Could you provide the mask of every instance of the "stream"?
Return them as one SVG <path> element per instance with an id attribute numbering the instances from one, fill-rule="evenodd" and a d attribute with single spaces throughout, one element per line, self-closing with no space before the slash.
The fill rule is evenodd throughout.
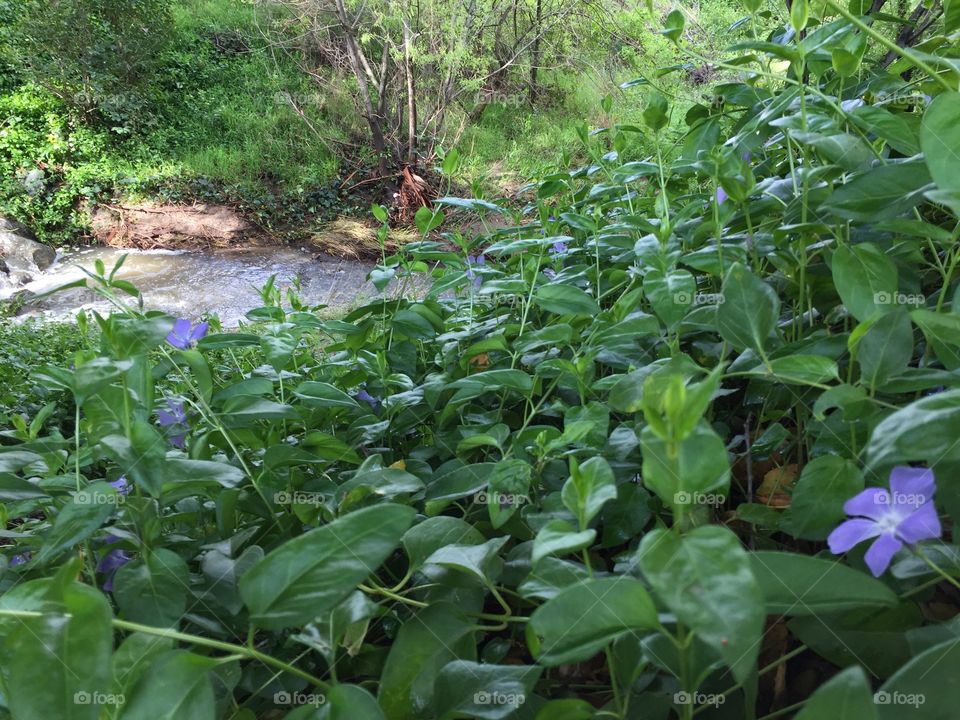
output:
<path id="1" fill-rule="evenodd" d="M 132 283 L 142 291 L 146 309 L 160 310 L 175 316 L 195 319 L 205 314 L 217 314 L 224 327 L 235 327 L 249 310 L 262 305 L 258 290 L 275 274 L 278 287 L 287 288 L 297 278 L 301 285 L 300 296 L 309 304 L 322 304 L 333 307 L 350 307 L 377 293 L 366 277 L 372 264 L 324 257 L 316 259 L 314 254 L 287 247 L 259 247 L 213 251 L 125 250 L 97 247 L 63 253 L 51 267 L 23 286 L 2 291 L 2 299 L 22 290 L 38 295 L 84 277 L 81 267 L 92 271 L 97 258 L 105 263 L 107 274 L 123 254 L 129 255 L 117 276 Z M 110 311 L 110 304 L 85 288 L 73 288 L 23 305 L 18 317 L 39 316 L 51 319 L 69 319 L 82 309 L 93 309 L 104 313 Z"/>

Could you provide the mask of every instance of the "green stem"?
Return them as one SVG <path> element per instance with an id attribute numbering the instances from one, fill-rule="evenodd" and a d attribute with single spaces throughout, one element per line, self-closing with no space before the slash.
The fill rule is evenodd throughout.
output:
<path id="1" fill-rule="evenodd" d="M 960 590 L 960 581 L 945 571 L 930 559 L 919 546 L 915 546 L 913 550 L 924 562 L 927 565 L 945 580 L 957 589 Z"/>
<path id="2" fill-rule="evenodd" d="M 112 619 L 112 624 L 115 628 L 131 632 L 138 632 L 228 652 L 233 656 L 253 659 L 301 678 L 313 685 L 325 690 L 331 687 L 328 683 L 279 659 L 243 645 L 225 642 L 164 628 L 150 626 L 118 619 Z M 0 609 L 0 617 L 33 618 L 43 617 L 45 613 L 34 611 Z"/>

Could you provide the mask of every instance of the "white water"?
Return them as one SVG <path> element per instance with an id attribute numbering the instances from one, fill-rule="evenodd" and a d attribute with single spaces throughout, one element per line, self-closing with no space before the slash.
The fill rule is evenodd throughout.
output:
<path id="1" fill-rule="evenodd" d="M 108 274 L 116 261 L 125 253 L 129 256 L 117 276 L 134 284 L 142 291 L 146 308 L 164 311 L 176 316 L 194 319 L 204 314 L 217 314 L 225 327 L 236 326 L 247 311 L 262 304 L 257 291 L 274 274 L 279 287 L 287 289 L 297 277 L 301 284 L 301 296 L 306 303 L 342 307 L 350 306 L 377 293 L 366 277 L 371 265 L 359 262 L 332 259 L 318 260 L 312 254 L 285 247 L 258 247 L 249 249 L 191 252 L 158 250 L 146 251 L 93 248 L 65 254 L 49 269 L 21 288 L 6 289 L 1 295 L 8 297 L 24 289 L 36 296 L 85 276 L 79 267 L 92 271 L 97 258 L 104 262 Z M 111 308 L 107 302 L 88 290 L 78 288 L 64 291 L 24 305 L 20 315 L 39 315 L 51 318 L 72 317 L 79 309 L 94 309 L 105 313 Z"/>

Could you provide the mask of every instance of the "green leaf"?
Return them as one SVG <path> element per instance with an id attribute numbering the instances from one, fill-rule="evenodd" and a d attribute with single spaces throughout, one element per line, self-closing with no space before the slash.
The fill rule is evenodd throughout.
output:
<path id="1" fill-rule="evenodd" d="M 641 570 L 659 597 L 683 624 L 691 629 L 698 638 L 714 649 L 731 669 L 738 682 L 743 682 L 755 669 L 765 617 L 761 586 L 753 576 L 749 557 L 734 534 L 725 527 L 712 525 L 695 528 L 683 536 L 668 530 L 654 530 L 643 537 L 638 553 Z"/>
<path id="2" fill-rule="evenodd" d="M 960 315 L 952 313 L 939 313 L 924 309 L 918 309 L 911 312 L 910 316 L 913 321 L 921 330 L 933 349 L 937 358 L 948 370 L 955 370 L 960 368 Z"/>
<path id="3" fill-rule="evenodd" d="M 701 502 L 698 498 L 711 494 L 717 502 L 722 502 L 729 488 L 730 470 L 726 449 L 722 440 L 706 422 L 701 422 L 691 434 L 671 448 L 670 443 L 657 436 L 651 427 L 647 426 L 641 431 L 642 477 L 644 485 L 660 497 L 664 504 L 673 509 L 675 514 Z"/>
<path id="4" fill-rule="evenodd" d="M 426 235 L 434 230 L 441 225 L 444 219 L 444 215 L 442 211 L 429 208 L 425 206 L 418 209 L 415 215 L 414 220 L 417 228 L 421 235 Z"/>
<path id="5" fill-rule="evenodd" d="M 790 22 L 795 32 L 800 33 L 807 25 L 809 17 L 809 7 L 808 0 L 792 0 L 790 7 Z"/>
<path id="6" fill-rule="evenodd" d="M 128 436 L 118 435 L 109 435 L 101 439 L 100 444 L 107 456 L 119 465 L 123 473 L 150 495 L 154 497 L 160 497 L 162 487 L 167 477 L 166 449 L 170 443 L 150 423 L 138 418 L 132 423 Z"/>
<path id="7" fill-rule="evenodd" d="M 113 580 L 113 596 L 125 619 L 138 623 L 162 627 L 176 626 L 187 607 L 187 598 L 190 580 L 187 564 L 179 555 L 165 548 L 159 548 L 145 553 L 144 557 L 125 564 L 118 569 Z"/>
<path id="8" fill-rule="evenodd" d="M 667 99 L 661 92 L 653 92 L 648 95 L 646 105 L 643 111 L 643 118 L 646 125 L 655 133 L 665 127 L 669 119 L 669 104 Z M 675 17 L 676 10 L 668 16 L 667 23 L 668 30 L 663 33 L 672 40 L 676 40 L 682 32 L 682 14 L 679 32 L 676 28 Z"/>
<path id="9" fill-rule="evenodd" d="M 484 543 L 475 545 L 448 545 L 433 552 L 425 561 L 426 565 L 434 564 L 464 572 L 488 586 L 497 579 L 503 567 L 503 561 L 497 554 L 508 540 L 508 535 L 492 539 Z"/>
<path id="10" fill-rule="evenodd" d="M 336 684 L 324 693 L 325 702 L 317 708 L 304 706 L 303 720 L 385 720 L 383 713 L 375 698 L 365 689 L 357 685 L 341 684 Z M 291 713 L 286 720 L 293 720 Z"/>
<path id="11" fill-rule="evenodd" d="M 115 489 L 108 482 L 97 482 L 75 494 L 69 502 L 58 513 L 37 557 L 38 562 L 43 563 L 55 557 L 64 550 L 80 543 L 88 538 L 99 529 L 116 508 L 120 497 Z"/>
<path id="12" fill-rule="evenodd" d="M 402 625 L 390 648 L 380 679 L 378 701 L 385 715 L 392 720 L 418 720 L 431 715 L 428 710 L 433 700 L 435 678 L 443 666 L 463 655 L 467 643 L 473 648 L 472 632 L 475 626 L 451 603 L 437 603 L 417 613 Z"/>
<path id="13" fill-rule="evenodd" d="M 786 384 L 819 384 L 832 380 L 838 380 L 838 368 L 835 361 L 824 356 L 797 354 L 771 359 L 768 366 L 760 365 L 747 372 L 752 376 L 759 377 L 772 377 Z"/>
<path id="14" fill-rule="evenodd" d="M 415 513 L 413 508 L 390 504 L 382 504 L 359 510 L 288 541 L 270 553 L 242 577 L 239 585 L 241 595 L 250 612 L 252 622 L 266 629 L 279 629 L 304 624 L 335 607 L 375 570 L 390 555 L 411 523 Z"/>
<path id="15" fill-rule="evenodd" d="M 536 567 L 542 559 L 550 555 L 562 555 L 581 550 L 591 545 L 596 537 L 596 530 L 590 529 L 579 532 L 565 520 L 559 519 L 554 519 L 545 524 L 538 532 L 534 542 L 531 558 L 532 565 Z"/>
<path id="16" fill-rule="evenodd" d="M 489 720 L 500 720 L 511 715 L 523 705 L 528 697 L 532 697 L 535 684 L 544 669 L 538 666 L 484 664 L 463 660 L 455 660 L 442 667 L 436 679 L 434 706 L 437 717 L 461 715 Z"/>
<path id="17" fill-rule="evenodd" d="M 880 581 L 837 560 L 822 559 L 796 553 L 765 551 L 750 553 L 753 572 L 762 589 L 767 613 L 795 616 L 817 615 L 854 609 L 893 607 L 899 603 L 896 594 Z"/>
<path id="18" fill-rule="evenodd" d="M 895 113 L 885 108 L 872 105 L 864 105 L 855 109 L 851 115 L 854 122 L 861 130 L 875 134 L 896 151 L 908 157 L 912 156 L 921 152 L 917 134 L 911 124 L 903 114 Z"/>
<path id="19" fill-rule="evenodd" d="M 571 464 L 571 475 L 563 486 L 561 493 L 563 502 L 566 508 L 577 517 L 581 531 L 585 530 L 606 502 L 617 498 L 616 484 L 612 469 L 603 457 L 597 456 L 578 466 L 574 460 Z"/>
<path id="20" fill-rule="evenodd" d="M 960 434 L 960 390 L 948 390 L 913 402 L 887 416 L 873 430 L 866 451 L 868 460 L 867 467 L 873 469 L 889 467 L 895 464 L 916 461 L 951 461 L 960 460 L 960 443 L 956 442 Z"/>
<path id="21" fill-rule="evenodd" d="M 515 458 L 507 458 L 496 462 L 490 476 L 486 500 L 492 526 L 496 529 L 504 525 L 516 512 L 522 504 L 530 501 L 527 496 L 532 475 L 532 468 L 528 462 Z"/>
<path id="22" fill-rule="evenodd" d="M 438 516 L 425 519 L 417 523 L 402 536 L 402 544 L 408 556 L 411 570 L 418 570 L 430 555 L 440 548 L 453 544 L 466 545 L 478 545 L 485 541 L 484 536 L 473 526 L 459 518 L 448 516 Z"/>
<path id="23" fill-rule="evenodd" d="M 24 500 L 43 498 L 49 496 L 46 492 L 30 482 L 8 472 L 0 472 L 0 502 L 18 502 Z"/>
<path id="24" fill-rule="evenodd" d="M 661 32 L 664 36 L 674 42 L 678 42 L 683 32 L 685 24 L 685 17 L 681 11 L 675 9 L 669 13 L 664 24 L 664 28 Z"/>
<path id="25" fill-rule="evenodd" d="M 960 659 L 960 645 L 955 638 L 933 647 L 914 657 L 887 680 L 874 696 L 880 720 L 898 720 L 912 716 L 933 719 L 943 719 L 954 718 L 960 702 L 960 678 L 955 671 Z"/>
<path id="26" fill-rule="evenodd" d="M 845 518 L 843 504 L 863 489 L 865 481 L 855 462 L 833 454 L 816 458 L 804 467 L 791 498 L 791 504 L 786 512 L 780 527 L 795 538 L 822 541 L 837 524 Z"/>
<path id="27" fill-rule="evenodd" d="M 877 710 L 869 681 L 862 667 L 853 666 L 843 670 L 818 688 L 805 704 L 800 713 L 796 716 L 796 720 L 820 720 L 828 717 L 834 720 L 877 720 Z"/>
<path id="28" fill-rule="evenodd" d="M 911 209 L 922 200 L 924 192 L 931 183 L 931 177 L 925 163 L 913 161 L 874 167 L 853 177 L 849 182 L 836 188 L 820 207 L 844 219 L 872 223 L 893 218 Z"/>
<path id="29" fill-rule="evenodd" d="M 527 643 L 538 663 L 549 667 L 586 661 L 621 635 L 628 633 L 642 633 L 655 629 L 658 625 L 656 609 L 649 594 L 640 582 L 630 577 L 621 576 L 614 578 L 591 579 L 566 588 L 534 611 L 527 626 Z"/>
<path id="30" fill-rule="evenodd" d="M 833 255 L 832 264 L 832 272 L 835 287 L 848 311 L 861 322 L 878 313 L 889 311 L 892 306 L 887 302 L 877 302 L 894 296 L 898 290 L 898 275 L 896 267 L 887 255 L 872 243 L 861 243 L 856 245 L 846 245 L 839 247 Z"/>
<path id="31" fill-rule="evenodd" d="M 696 291 L 696 282 L 692 274 L 685 270 L 674 270 L 666 273 L 654 268 L 649 270 L 643 279 L 643 290 L 655 313 L 668 329 L 674 329 L 683 318 L 693 302 Z"/>
<path id="32" fill-rule="evenodd" d="M 7 639 L 4 651 L 4 664 L 9 673 L 9 682 L 4 682 L 9 694 L 7 699 L 12 717 L 27 719 L 53 718 L 68 720 L 97 720 L 111 698 L 109 694 L 110 667 L 113 642 L 110 605 L 104 595 L 90 586 L 72 583 L 63 592 L 62 611 L 19 620 Z"/>
<path id="33" fill-rule="evenodd" d="M 215 660 L 181 650 L 172 650 L 162 655 L 150 665 L 135 685 L 125 705 L 122 717 L 126 720 L 209 720 L 215 716 L 214 693 L 208 672 L 217 664 Z"/>
<path id="34" fill-rule="evenodd" d="M 861 369 L 861 383 L 873 390 L 883 386 L 889 379 L 905 370 L 914 353 L 913 331 L 909 316 L 903 308 L 898 308 L 872 320 L 866 332 L 856 340 L 855 353 Z M 855 340 L 851 334 L 851 344 Z"/>
<path id="35" fill-rule="evenodd" d="M 921 127 L 920 140 L 925 162 L 934 181 L 940 190 L 947 191 L 960 192 L 960 123 L 956 122 L 960 114 L 960 93 L 952 91 L 939 94 L 924 112 Z"/>
<path id="36" fill-rule="evenodd" d="M 300 383 L 294 390 L 293 394 L 300 399 L 304 404 L 310 406 L 353 409 L 359 408 L 357 401 L 337 387 L 328 383 L 311 381 Z"/>
<path id="37" fill-rule="evenodd" d="M 534 293 L 533 299 L 536 304 L 546 311 L 560 315 L 594 316 L 601 311 L 595 299 L 584 291 L 576 287 L 568 285 L 553 284 L 539 287 Z"/>
<path id="38" fill-rule="evenodd" d="M 751 348 L 761 354 L 779 316 L 780 301 L 774 289 L 755 276 L 742 263 L 736 262 L 730 267 L 723 284 L 722 296 L 723 301 L 717 308 L 717 326 L 721 336 L 739 350 Z"/>

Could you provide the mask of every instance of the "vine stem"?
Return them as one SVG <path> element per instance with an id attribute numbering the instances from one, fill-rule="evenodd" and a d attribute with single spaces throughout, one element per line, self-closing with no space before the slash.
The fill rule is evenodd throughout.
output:
<path id="1" fill-rule="evenodd" d="M 133 632 L 139 632 L 223 651 L 229 653 L 233 656 L 257 660 L 265 664 L 299 677 L 324 690 L 328 690 L 331 686 L 327 682 L 279 659 L 247 646 L 221 641 L 164 628 L 160 628 L 113 618 L 110 623 L 117 629 Z M 34 611 L 0 609 L 0 617 L 33 618 L 43 617 L 45 613 Z"/>
<path id="2" fill-rule="evenodd" d="M 913 550 L 924 562 L 927 565 L 944 579 L 957 589 L 960 590 L 960 582 L 954 577 L 949 574 L 927 556 L 919 546 L 915 546 Z"/>

